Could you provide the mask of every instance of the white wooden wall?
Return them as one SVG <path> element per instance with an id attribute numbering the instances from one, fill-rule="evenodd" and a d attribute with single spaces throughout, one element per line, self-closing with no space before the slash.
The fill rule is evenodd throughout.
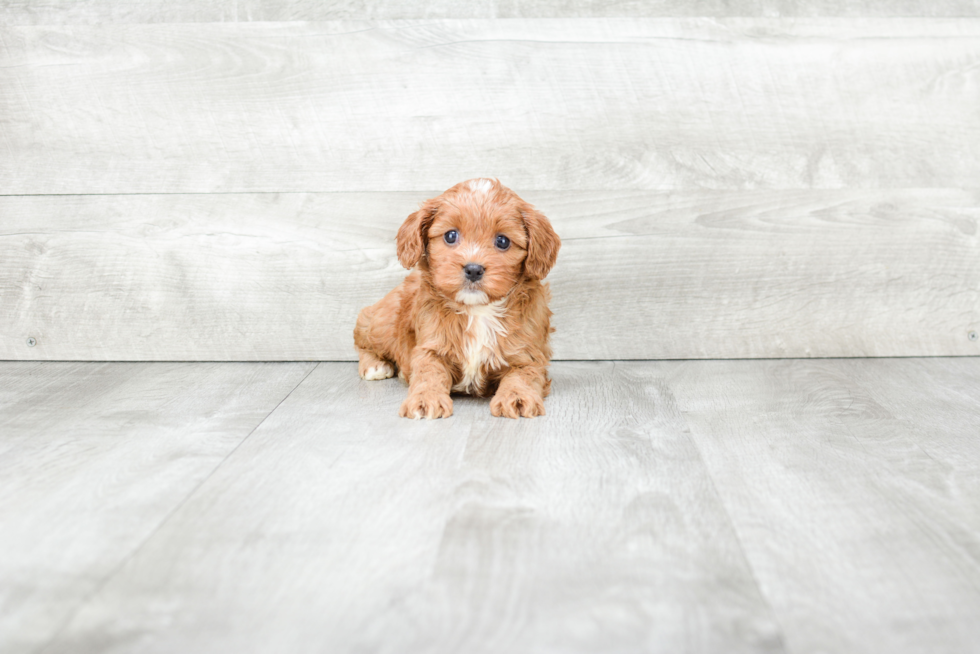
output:
<path id="1" fill-rule="evenodd" d="M 0 18 L 0 359 L 148 360 L 353 359 L 351 331 L 358 308 L 373 302 L 405 274 L 394 257 L 394 230 L 420 201 L 465 178 L 494 175 L 539 206 L 552 220 L 565 243 L 552 279 L 558 359 L 980 355 L 980 258 L 980 2 L 620 2 L 437 3 L 182 2 L 152 8 L 140 2 L 3 2 Z"/>

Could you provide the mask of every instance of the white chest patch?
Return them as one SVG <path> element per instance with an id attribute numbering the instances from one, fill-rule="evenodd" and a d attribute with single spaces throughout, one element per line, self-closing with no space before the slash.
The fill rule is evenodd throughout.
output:
<path id="1" fill-rule="evenodd" d="M 470 306 L 465 309 L 468 317 L 462 364 L 462 379 L 451 389 L 458 392 L 471 393 L 479 391 L 484 383 L 485 369 L 498 370 L 504 365 L 498 338 L 506 335 L 506 331 L 500 320 L 505 311 L 502 300 L 490 304 Z"/>

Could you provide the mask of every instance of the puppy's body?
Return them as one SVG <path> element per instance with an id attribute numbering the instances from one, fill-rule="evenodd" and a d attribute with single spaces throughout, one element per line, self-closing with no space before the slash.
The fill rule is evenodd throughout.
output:
<path id="1" fill-rule="evenodd" d="M 409 393 L 400 410 L 401 416 L 434 418 L 452 415 L 451 391 L 492 397 L 491 410 L 494 415 L 511 417 L 544 415 L 543 400 L 551 387 L 546 371 L 552 353 L 548 342 L 550 331 L 549 288 L 540 282 L 553 264 L 561 243 L 546 218 L 494 179 L 465 181 L 426 203 L 402 225 L 398 237 L 398 256 L 404 266 L 418 268 L 379 302 L 360 311 L 353 337 L 360 356 L 359 372 L 363 379 L 384 379 L 398 373 L 409 385 Z"/>
<path id="2" fill-rule="evenodd" d="M 479 396 L 492 396 L 505 373 L 515 366 L 538 367 L 544 377 L 551 354 L 548 338 L 551 313 L 547 306 L 550 295 L 547 285 L 532 281 L 521 284 L 510 295 L 494 304 L 472 306 L 443 301 L 425 282 L 421 271 L 415 271 L 380 301 L 360 312 L 355 333 L 355 341 L 360 353 L 360 375 L 368 380 L 391 361 L 397 368 L 399 376 L 411 384 L 413 355 L 417 346 L 435 353 L 445 362 L 452 381 L 451 391 Z M 394 369 L 388 364 L 386 373 L 382 378 L 393 377 Z M 551 381 L 546 381 L 542 390 L 545 394 Z"/>

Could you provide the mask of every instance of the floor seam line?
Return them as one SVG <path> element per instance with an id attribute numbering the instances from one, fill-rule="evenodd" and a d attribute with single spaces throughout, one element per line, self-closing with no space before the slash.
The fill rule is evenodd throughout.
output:
<path id="1" fill-rule="evenodd" d="M 792 654 L 786 639 L 786 631 L 775 610 L 770 599 L 763 590 L 759 577 L 748 557 L 741 537 L 729 510 L 719 491 L 713 472 L 706 462 L 704 455 L 693 434 L 693 430 L 690 423 L 670 385 L 669 380 L 665 379 L 666 388 L 670 395 L 679 413 L 684 417 L 687 439 L 694 449 L 711 485 L 711 489 L 717 500 L 734 537 L 736 544 L 762 600 L 768 609 L 773 620 L 779 631 L 779 638 L 784 654 Z"/>
<path id="2" fill-rule="evenodd" d="M 102 580 L 75 608 L 42 646 L 35 650 L 36 654 L 42 654 L 50 648 L 66 630 L 78 615 L 108 584 L 145 546 L 179 511 L 224 464 L 268 419 L 319 366 L 321 362 L 317 362 L 313 367 L 242 439 L 237 445 L 231 449 L 199 483 L 195 485 L 153 529 L 142 541 L 105 575 Z"/>
<path id="3" fill-rule="evenodd" d="M 704 458 L 700 448 L 688 429 L 689 440 L 693 445 L 704 468 L 713 491 L 716 496 L 738 546 L 739 551 L 754 582 L 761 598 L 769 610 L 772 618 L 778 629 L 783 652 L 787 654 L 793 654 L 786 640 L 786 631 L 775 610 L 770 599 L 764 591 L 756 571 L 746 553 L 744 545 L 729 511 L 719 492 L 713 475 Z"/>

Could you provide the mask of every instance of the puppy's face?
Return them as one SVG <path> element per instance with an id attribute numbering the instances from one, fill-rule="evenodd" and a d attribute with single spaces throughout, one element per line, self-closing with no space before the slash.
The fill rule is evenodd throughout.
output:
<path id="1" fill-rule="evenodd" d="M 465 186 L 456 194 L 445 194 L 428 232 L 428 258 L 433 284 L 441 294 L 460 303 L 470 305 L 482 305 L 503 298 L 520 278 L 527 251 L 527 239 L 519 209 L 511 202 L 503 201 L 491 184 L 479 181 Z"/>
<path id="2" fill-rule="evenodd" d="M 398 252 L 401 263 L 409 269 L 425 257 L 434 289 L 446 298 L 465 305 L 484 305 L 501 299 L 523 278 L 542 279 L 554 263 L 561 242 L 545 217 L 496 180 L 476 179 L 456 185 L 436 198 L 428 201 L 404 222 L 398 236 Z"/>

